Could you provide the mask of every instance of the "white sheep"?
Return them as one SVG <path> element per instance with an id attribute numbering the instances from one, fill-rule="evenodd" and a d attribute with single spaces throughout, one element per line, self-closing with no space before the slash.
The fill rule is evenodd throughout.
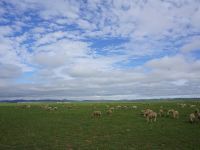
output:
<path id="1" fill-rule="evenodd" d="M 199 109 L 196 109 L 194 113 L 196 118 L 200 120 L 200 114 Z"/>
<path id="2" fill-rule="evenodd" d="M 148 113 L 146 119 L 147 117 L 147 122 L 151 121 L 152 123 L 153 119 L 155 123 L 157 118 L 157 113 L 152 111 L 153 112 L 150 112 Z"/>
<path id="3" fill-rule="evenodd" d="M 178 119 L 179 117 L 179 112 L 174 110 L 173 113 L 173 117 L 174 119 Z"/>
<path id="4" fill-rule="evenodd" d="M 196 107 L 196 105 L 190 105 L 190 108 L 192 108 Z"/>
<path id="5" fill-rule="evenodd" d="M 102 114 L 101 111 L 94 111 L 92 115 L 94 116 L 92 117 L 99 117 L 97 118 L 101 117 Z"/>
<path id="6" fill-rule="evenodd" d="M 169 109 L 167 112 L 167 116 L 168 116 L 172 115 L 173 117 L 173 112 L 176 110 L 173 109 Z"/>
<path id="7" fill-rule="evenodd" d="M 199 119 L 200 121 L 200 113 L 197 114 L 197 119 Z"/>
<path id="8" fill-rule="evenodd" d="M 147 117 L 149 113 L 153 112 L 154 111 L 150 109 L 146 109 L 146 111 L 145 109 L 143 113 L 144 117 Z"/>
<path id="9" fill-rule="evenodd" d="M 137 109 L 137 106 L 132 106 L 133 109 Z"/>
<path id="10" fill-rule="evenodd" d="M 119 105 L 115 107 L 118 109 L 121 109 L 121 106 Z"/>
<path id="11" fill-rule="evenodd" d="M 31 108 L 31 105 L 26 105 L 26 108 Z"/>
<path id="12" fill-rule="evenodd" d="M 189 115 L 189 119 L 190 123 L 194 123 L 195 119 L 196 118 L 194 113 L 192 113 Z"/>
<path id="13" fill-rule="evenodd" d="M 49 106 L 48 105 L 45 105 L 41 107 L 44 108 L 46 110 L 47 110 Z"/>
<path id="14" fill-rule="evenodd" d="M 107 111 L 107 115 L 110 115 L 108 116 L 112 115 L 112 110 L 110 109 L 108 110 Z"/>
<path id="15" fill-rule="evenodd" d="M 124 109 L 128 109 L 128 106 L 123 106 Z"/>
<path id="16" fill-rule="evenodd" d="M 111 111 L 115 111 L 113 110 L 116 108 L 112 107 L 110 109 Z"/>
<path id="17" fill-rule="evenodd" d="M 49 111 L 53 110 L 53 107 L 49 106 L 45 109 Z"/>
<path id="18" fill-rule="evenodd" d="M 162 109 L 159 110 L 159 115 L 160 117 L 164 116 L 164 110 Z"/>
<path id="19" fill-rule="evenodd" d="M 179 105 L 183 108 L 187 106 L 186 104 L 181 104 Z"/>
<path id="20" fill-rule="evenodd" d="M 57 107 L 53 107 L 53 110 L 57 110 L 59 108 Z"/>

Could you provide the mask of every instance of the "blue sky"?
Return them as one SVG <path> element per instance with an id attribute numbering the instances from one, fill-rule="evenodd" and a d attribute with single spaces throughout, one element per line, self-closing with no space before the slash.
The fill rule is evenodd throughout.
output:
<path id="1" fill-rule="evenodd" d="M 126 0 L 59 0 L 55 1 L 51 0 L 0 0 L 0 99 L 14 99 L 18 98 L 29 99 L 43 99 L 47 98 L 56 99 L 75 99 L 79 100 L 84 99 L 127 99 L 150 98 L 185 97 L 200 97 L 200 87 L 200 0 Z"/>

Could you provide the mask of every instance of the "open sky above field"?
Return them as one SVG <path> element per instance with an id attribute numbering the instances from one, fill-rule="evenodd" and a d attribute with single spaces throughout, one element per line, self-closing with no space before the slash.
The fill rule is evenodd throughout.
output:
<path id="1" fill-rule="evenodd" d="M 18 98 L 29 99 L 42 99 L 46 98 L 59 99 L 125 99 L 148 98 L 181 97 L 200 97 L 200 0 L 0 0 L 0 99 L 14 99 Z"/>

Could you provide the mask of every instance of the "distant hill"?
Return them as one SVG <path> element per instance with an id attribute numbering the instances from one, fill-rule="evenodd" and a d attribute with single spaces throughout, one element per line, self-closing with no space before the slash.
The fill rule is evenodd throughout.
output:
<path id="1" fill-rule="evenodd" d="M 129 100 L 125 99 L 117 100 L 70 100 L 66 99 L 58 100 L 50 99 L 34 100 L 17 99 L 13 100 L 0 100 L 0 102 L 16 103 L 23 102 L 119 102 L 117 101 L 124 102 L 134 102 L 149 101 L 164 101 L 162 100 L 169 101 L 178 101 L 193 100 L 195 101 L 200 100 L 200 98 L 164 98 L 166 99 L 162 98 L 160 99 L 141 99 Z"/>
<path id="2" fill-rule="evenodd" d="M 67 99 L 61 100 L 54 100 L 50 99 L 36 100 L 27 100 L 21 99 L 18 99 L 14 100 L 0 100 L 0 102 L 6 102 L 13 103 L 26 102 L 72 102 L 75 100 L 65 100 Z"/>

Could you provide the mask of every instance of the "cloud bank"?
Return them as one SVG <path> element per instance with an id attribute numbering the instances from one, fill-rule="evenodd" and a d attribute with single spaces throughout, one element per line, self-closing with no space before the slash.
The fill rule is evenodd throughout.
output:
<path id="1" fill-rule="evenodd" d="M 21 98 L 26 99 L 43 99 L 47 98 L 54 99 L 75 99 L 79 100 L 84 99 L 127 99 L 150 98 L 185 97 L 200 97 L 200 87 L 200 1 L 196 0 L 129 0 L 125 1 L 121 0 L 117 0 L 113 1 L 109 0 L 57 0 L 56 2 L 52 0 L 45 0 L 41 1 L 37 0 L 0 0 L 0 100 Z"/>

